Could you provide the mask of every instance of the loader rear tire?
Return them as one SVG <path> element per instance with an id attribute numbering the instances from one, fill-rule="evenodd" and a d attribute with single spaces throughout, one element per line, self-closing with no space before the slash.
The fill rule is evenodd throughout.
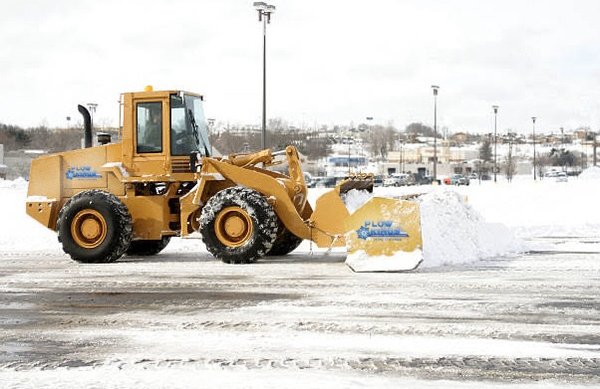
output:
<path id="1" fill-rule="evenodd" d="M 170 241 L 171 237 L 167 236 L 159 240 L 138 240 L 132 241 L 129 247 L 125 253 L 129 256 L 150 256 L 155 255 L 159 253 L 167 246 Z"/>
<path id="2" fill-rule="evenodd" d="M 301 244 L 303 240 L 295 235 L 290 231 L 280 222 L 278 236 L 271 249 L 267 254 L 267 256 L 282 256 L 286 255 L 290 253 L 294 250 Z"/>
<path id="3" fill-rule="evenodd" d="M 115 195 L 99 190 L 87 190 L 79 193 L 69 199 L 59 212 L 57 223 L 58 239 L 62 244 L 64 250 L 73 260 L 84 263 L 106 263 L 113 262 L 120 258 L 129 247 L 132 237 L 132 220 L 127 208 Z"/>
<path id="4" fill-rule="evenodd" d="M 220 191 L 208 200 L 202 211 L 200 219 L 200 233 L 208 251 L 215 257 L 226 263 L 237 264 L 251 263 L 264 256 L 272 247 L 277 237 L 278 220 L 273 208 L 259 192 L 243 187 L 232 187 Z"/>

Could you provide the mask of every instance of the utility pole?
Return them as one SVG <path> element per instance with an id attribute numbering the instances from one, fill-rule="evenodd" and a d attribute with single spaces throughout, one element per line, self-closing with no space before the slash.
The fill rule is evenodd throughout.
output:
<path id="1" fill-rule="evenodd" d="M 492 106 L 494 113 L 494 181 L 496 184 L 497 180 L 497 115 L 499 107 L 499 106 L 495 105 L 493 106 Z"/>
<path id="2" fill-rule="evenodd" d="M 533 164 L 534 182 L 537 178 L 536 169 L 536 150 L 535 146 L 536 144 L 535 133 L 535 129 L 536 117 L 532 117 L 533 127 L 533 132 L 532 130 L 533 136 Z"/>
<path id="3" fill-rule="evenodd" d="M 595 132 L 592 133 L 593 139 L 593 144 L 592 142 L 593 150 L 593 165 L 596 166 L 597 166 L 597 143 L 596 141 L 597 133 Z"/>

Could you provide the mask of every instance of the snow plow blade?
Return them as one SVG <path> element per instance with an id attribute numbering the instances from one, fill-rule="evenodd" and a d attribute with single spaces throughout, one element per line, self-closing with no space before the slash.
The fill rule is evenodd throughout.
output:
<path id="1" fill-rule="evenodd" d="M 347 232 L 345 238 L 348 255 L 345 263 L 355 272 L 400 272 L 413 270 L 417 268 L 423 259 L 422 249 L 423 245 L 422 240 L 419 203 L 415 201 L 373 197 L 348 217 L 345 223 Z"/>

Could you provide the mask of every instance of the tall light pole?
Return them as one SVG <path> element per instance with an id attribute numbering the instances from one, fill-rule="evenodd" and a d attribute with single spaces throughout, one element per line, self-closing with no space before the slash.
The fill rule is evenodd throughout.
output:
<path id="1" fill-rule="evenodd" d="M 536 159 L 535 140 L 535 129 L 536 117 L 532 117 L 533 129 L 532 133 L 533 137 L 533 166 L 534 182 L 537 178 L 536 169 Z"/>
<path id="2" fill-rule="evenodd" d="M 368 124 L 369 138 L 371 153 L 373 154 L 373 158 L 377 156 L 377 153 L 375 149 L 373 133 L 372 129 L 372 125 L 373 117 L 371 116 L 367 116 L 366 119 Z"/>
<path id="3" fill-rule="evenodd" d="M 432 85 L 431 87 L 433 91 L 434 101 L 434 146 L 433 169 L 433 182 L 437 182 L 437 99 L 438 91 L 440 87 L 436 85 Z"/>
<path id="4" fill-rule="evenodd" d="M 399 173 L 404 173 L 404 140 L 401 140 L 400 143 L 400 149 L 399 168 Z"/>
<path id="5" fill-rule="evenodd" d="M 263 22 L 263 96 L 262 119 L 261 148 L 266 150 L 266 25 L 270 23 L 271 18 L 271 14 L 275 12 L 275 6 L 268 4 L 264 2 L 254 2 L 253 5 L 258 12 L 259 18 L 259 22 Z"/>
<path id="6" fill-rule="evenodd" d="M 493 106 L 492 106 L 494 113 L 494 182 L 497 182 L 497 115 L 499 107 L 499 106 L 495 105 Z"/>

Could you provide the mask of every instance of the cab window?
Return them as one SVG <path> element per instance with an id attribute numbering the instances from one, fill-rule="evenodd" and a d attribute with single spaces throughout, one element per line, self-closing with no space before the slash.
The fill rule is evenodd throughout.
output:
<path id="1" fill-rule="evenodd" d="M 187 118 L 185 105 L 183 99 L 176 95 L 172 95 L 170 99 L 171 109 L 171 144 L 171 154 L 175 156 L 186 156 L 197 149 L 194 139 L 192 127 Z"/>
<path id="2" fill-rule="evenodd" d="M 137 115 L 137 153 L 149 153 L 162 152 L 162 102 L 144 102 L 142 103 L 138 103 L 136 111 Z"/>

